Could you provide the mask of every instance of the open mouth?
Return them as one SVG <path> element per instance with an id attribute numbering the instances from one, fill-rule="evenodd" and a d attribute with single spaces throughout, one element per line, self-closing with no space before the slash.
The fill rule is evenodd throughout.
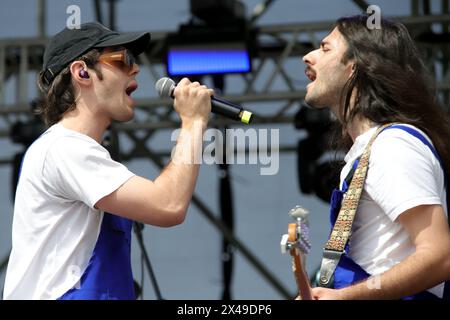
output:
<path id="1" fill-rule="evenodd" d="M 308 78 L 309 80 L 314 81 L 315 81 L 316 77 L 316 73 L 311 69 L 310 68 L 306 68 L 305 70 L 305 74 Z"/>
<path id="2" fill-rule="evenodd" d="M 138 86 L 136 82 L 132 82 L 126 89 L 125 91 L 128 96 L 129 96 L 136 90 Z"/>

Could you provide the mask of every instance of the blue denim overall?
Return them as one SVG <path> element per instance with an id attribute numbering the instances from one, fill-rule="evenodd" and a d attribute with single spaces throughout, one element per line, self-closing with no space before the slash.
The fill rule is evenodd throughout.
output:
<path id="1" fill-rule="evenodd" d="M 89 262 L 88 266 L 82 276 L 78 287 L 71 289 L 61 296 L 58 300 L 135 300 L 134 284 L 133 280 L 131 264 L 131 235 L 132 221 L 128 219 L 113 215 L 105 212 L 103 217 L 100 234 Z"/>
<path id="2" fill-rule="evenodd" d="M 341 257 L 334 273 L 334 288 L 337 289 L 345 287 L 368 278 L 370 275 L 348 256 L 346 255 L 349 251 L 349 242 L 347 242 L 344 253 Z M 353 165 L 349 174 L 344 181 L 342 186 L 342 190 L 335 189 L 332 194 L 330 210 L 330 215 L 331 227 L 333 228 L 341 206 L 343 195 L 347 191 L 354 172 L 358 164 L 358 158 Z M 401 129 L 416 137 L 426 145 L 427 145 L 440 162 L 443 169 L 444 167 L 435 149 L 421 133 L 407 126 L 401 125 L 393 125 L 383 130 L 394 128 Z M 423 292 L 403 298 L 405 300 L 438 299 L 440 299 L 428 291 L 423 291 Z M 444 295 L 442 299 L 450 299 L 450 280 L 445 283 Z"/>

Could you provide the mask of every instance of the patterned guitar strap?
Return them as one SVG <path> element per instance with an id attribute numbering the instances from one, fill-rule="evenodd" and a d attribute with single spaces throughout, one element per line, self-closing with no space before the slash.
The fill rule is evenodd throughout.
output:
<path id="1" fill-rule="evenodd" d="M 356 212 L 362 192 L 368 168 L 370 153 L 372 144 L 380 132 L 387 127 L 395 123 L 389 123 L 378 128 L 369 141 L 361 157 L 348 189 L 344 196 L 341 207 L 329 239 L 324 248 L 319 281 L 320 286 L 324 287 L 328 286 L 341 257 L 345 252 L 346 245 L 351 235 L 351 231 Z"/>

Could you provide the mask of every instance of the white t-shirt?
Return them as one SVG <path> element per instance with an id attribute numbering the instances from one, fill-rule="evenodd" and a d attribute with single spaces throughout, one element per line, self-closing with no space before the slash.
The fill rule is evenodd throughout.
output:
<path id="1" fill-rule="evenodd" d="M 372 146 L 367 176 L 354 222 L 350 242 L 349 256 L 367 272 L 373 275 L 381 274 L 403 260 L 414 251 L 414 247 L 405 229 L 396 220 L 403 212 L 416 206 L 438 204 L 447 212 L 446 195 L 443 171 L 438 160 L 427 146 L 417 138 L 402 129 L 393 128 L 386 130 L 379 134 Z M 341 186 L 356 158 L 360 157 L 365 147 L 376 130 L 376 126 L 358 137 L 345 158 L 346 164 L 341 172 Z M 441 298 L 444 287 L 443 283 L 428 290 Z M 432 142 L 424 133 L 415 127 L 409 126 L 418 131 Z"/>
<path id="2" fill-rule="evenodd" d="M 65 128 L 60 124 L 56 124 L 47 130 L 26 152 L 16 193 L 12 235 L 12 248 L 5 281 L 4 299 L 55 299 L 59 297 L 77 284 L 86 268 L 96 243 L 104 213 L 94 208 L 95 203 L 118 188 L 134 175 L 124 165 L 112 160 L 107 150 L 90 137 Z"/>

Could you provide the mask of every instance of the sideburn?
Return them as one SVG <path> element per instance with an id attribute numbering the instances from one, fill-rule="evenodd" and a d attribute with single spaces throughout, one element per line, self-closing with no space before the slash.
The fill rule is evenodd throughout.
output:
<path id="1" fill-rule="evenodd" d="M 355 70 L 352 75 L 347 81 L 344 86 L 341 94 L 339 106 L 339 114 L 340 120 L 344 127 L 354 118 L 359 111 L 357 107 L 359 98 L 355 92 L 356 88 L 357 70 Z M 350 106 L 353 101 L 353 107 L 350 111 Z"/>

